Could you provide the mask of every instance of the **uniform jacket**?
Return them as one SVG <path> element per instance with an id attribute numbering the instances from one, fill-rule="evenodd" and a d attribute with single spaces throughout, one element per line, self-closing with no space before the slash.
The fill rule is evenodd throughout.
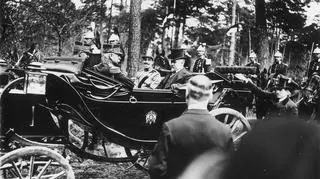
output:
<path id="1" fill-rule="evenodd" d="M 318 72 L 319 75 L 320 73 L 319 74 L 320 70 L 320 59 L 314 59 L 310 64 L 310 66 L 308 72 L 308 77 L 310 78 L 314 72 Z"/>
<path id="2" fill-rule="evenodd" d="M 160 136 L 149 160 L 150 172 L 151 179 L 163 178 L 164 179 L 170 179 L 175 178 L 184 171 L 188 164 L 199 155 L 210 149 L 219 149 L 228 152 L 233 150 L 233 142 L 230 130 L 228 127 L 212 117 L 207 110 L 195 109 L 189 109 L 179 117 L 169 121 L 164 124 Z"/>
<path id="3" fill-rule="evenodd" d="M 179 71 L 173 74 L 170 74 L 168 75 L 162 80 L 157 88 L 162 89 L 170 89 L 172 84 L 176 84 L 177 83 L 182 84 L 186 83 L 189 78 L 191 77 L 191 73 L 187 70 L 184 68 Z"/>
<path id="4" fill-rule="evenodd" d="M 275 92 L 271 92 L 263 90 L 252 83 L 250 82 L 248 83 L 248 87 L 259 99 L 260 100 L 264 100 L 259 102 L 264 104 L 259 107 L 263 107 L 265 114 L 264 112 L 265 119 L 270 119 L 289 118 L 287 119 L 296 118 L 298 115 L 298 109 L 296 104 L 289 98 L 284 99 L 283 101 L 279 101 L 277 97 Z"/>
<path id="5" fill-rule="evenodd" d="M 275 75 L 275 77 L 279 74 L 285 75 L 286 77 L 287 69 L 287 65 L 282 63 L 280 64 L 278 64 L 274 63 L 274 65 L 273 63 L 269 69 L 269 75 L 274 73 Z"/>
<path id="6" fill-rule="evenodd" d="M 138 72 L 137 72 L 136 76 L 135 85 L 136 88 L 153 89 L 154 89 L 159 85 L 161 81 L 161 77 L 159 72 L 157 70 L 153 69 L 150 71 L 146 71 L 142 70 Z"/>
<path id="7" fill-rule="evenodd" d="M 211 64 L 206 64 L 206 59 L 202 59 L 200 58 L 196 60 L 194 65 L 193 68 L 193 72 L 200 73 L 206 73 L 210 71 L 211 69 Z"/>

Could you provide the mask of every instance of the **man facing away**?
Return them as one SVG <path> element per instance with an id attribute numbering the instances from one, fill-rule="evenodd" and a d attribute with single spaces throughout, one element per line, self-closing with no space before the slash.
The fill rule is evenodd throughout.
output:
<path id="1" fill-rule="evenodd" d="M 172 49 L 171 54 L 167 57 L 171 59 L 171 62 L 173 73 L 169 74 L 162 80 L 157 88 L 162 89 L 169 89 L 171 88 L 177 84 L 185 84 L 190 77 L 191 77 L 191 73 L 185 68 L 185 64 L 188 59 L 189 61 L 189 57 L 185 54 L 185 50 L 183 49 Z"/>
<path id="2" fill-rule="evenodd" d="M 214 86 L 213 81 L 203 75 L 198 75 L 189 79 L 189 80 L 186 86 L 186 101 L 189 108 L 179 117 L 171 120 L 163 124 L 163 127 L 156 145 L 149 160 L 150 172 L 151 179 L 162 178 L 168 179 L 177 178 L 194 158 L 210 149 L 217 149 L 228 152 L 233 150 L 233 142 L 231 133 L 228 127 L 214 118 L 209 112 L 207 108 L 208 103 L 212 96 L 212 91 Z"/>
<path id="3" fill-rule="evenodd" d="M 143 63 L 143 68 L 142 70 L 137 72 L 135 80 L 135 87 L 137 88 L 150 89 L 154 89 L 160 84 L 162 77 L 161 79 L 160 73 L 156 70 L 154 68 L 154 59 L 151 54 L 151 51 L 147 51 L 147 54 L 143 56 L 142 55 Z"/>

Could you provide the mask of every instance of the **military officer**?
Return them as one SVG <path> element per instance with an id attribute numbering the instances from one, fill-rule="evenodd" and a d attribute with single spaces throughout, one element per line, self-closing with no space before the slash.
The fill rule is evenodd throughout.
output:
<path id="1" fill-rule="evenodd" d="M 298 110 L 297 106 L 290 98 L 290 92 L 286 89 L 280 86 L 273 91 L 271 92 L 264 90 L 263 90 L 255 85 L 250 79 L 241 74 L 237 74 L 236 77 L 240 78 L 239 79 L 244 81 L 244 82 L 253 93 L 259 97 L 259 98 L 264 99 L 264 106 L 263 104 L 265 114 L 262 114 L 262 116 L 265 116 L 265 119 L 270 119 L 289 118 L 287 119 L 296 118 L 298 115 Z"/>
<path id="2" fill-rule="evenodd" d="M 281 53 L 282 52 L 277 51 L 274 56 L 275 59 L 274 62 L 269 69 L 269 75 L 274 74 L 274 78 L 275 77 L 279 74 L 285 75 L 286 77 L 287 69 L 287 64 L 284 64 L 283 61 L 283 57 Z"/>
<path id="3" fill-rule="evenodd" d="M 153 58 L 150 50 L 148 50 L 146 55 L 142 56 L 143 64 L 143 68 L 142 70 L 137 72 L 135 80 L 135 87 L 138 88 L 151 89 L 155 89 L 160 83 L 162 78 L 161 77 L 160 73 L 156 70 L 154 68 L 154 58 Z"/>
<path id="4" fill-rule="evenodd" d="M 312 78 L 311 77 L 315 72 L 319 73 L 320 71 L 320 49 L 318 46 L 313 52 L 313 53 L 315 56 L 315 57 L 310 64 L 310 66 L 308 72 L 308 78 Z"/>
<path id="5" fill-rule="evenodd" d="M 211 59 L 207 58 L 206 55 L 206 50 L 204 45 L 200 45 L 197 49 L 198 57 L 199 57 L 195 62 L 193 69 L 193 72 L 200 73 L 206 73 L 210 71 L 211 69 Z"/>
<path id="6" fill-rule="evenodd" d="M 251 67 L 256 67 L 257 69 L 256 73 L 258 74 L 260 71 L 260 63 L 257 62 L 257 57 L 256 53 L 252 51 L 249 56 L 249 63 L 245 65 Z"/>

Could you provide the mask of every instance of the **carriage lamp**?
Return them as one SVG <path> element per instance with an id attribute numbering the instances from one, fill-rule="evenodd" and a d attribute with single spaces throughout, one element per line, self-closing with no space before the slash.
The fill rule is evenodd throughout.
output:
<path id="1" fill-rule="evenodd" d="M 46 90 L 46 86 L 47 74 L 36 72 L 27 72 L 25 78 L 25 89 L 24 89 L 26 94 L 30 94 L 45 95 Z"/>

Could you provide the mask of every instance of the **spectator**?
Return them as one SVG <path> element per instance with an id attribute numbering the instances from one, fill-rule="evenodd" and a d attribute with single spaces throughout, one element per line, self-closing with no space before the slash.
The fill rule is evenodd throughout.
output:
<path id="1" fill-rule="evenodd" d="M 202 75 L 198 75 L 191 78 L 190 79 L 187 84 L 186 95 L 186 100 L 188 108 L 180 117 L 171 120 L 163 124 L 163 127 L 156 145 L 149 160 L 150 172 L 151 179 L 163 178 L 168 179 L 177 178 L 194 158 L 210 149 L 219 149 L 223 151 L 233 151 L 233 142 L 231 133 L 229 128 L 225 125 L 212 117 L 207 108 L 208 103 L 212 96 L 212 92 L 214 85 L 210 79 Z"/>
<path id="2" fill-rule="evenodd" d="M 170 64 L 168 60 L 165 56 L 165 52 L 161 47 L 160 45 L 159 45 L 156 50 L 156 56 L 154 61 L 155 69 L 159 72 L 162 77 L 165 76 L 171 72 Z"/>
<path id="3" fill-rule="evenodd" d="M 198 48 L 197 50 L 198 54 L 198 58 L 195 62 L 193 69 L 193 72 L 200 73 L 206 73 L 210 71 L 211 69 L 211 59 L 208 59 L 206 56 L 206 52 L 205 45 L 201 44 Z"/>

